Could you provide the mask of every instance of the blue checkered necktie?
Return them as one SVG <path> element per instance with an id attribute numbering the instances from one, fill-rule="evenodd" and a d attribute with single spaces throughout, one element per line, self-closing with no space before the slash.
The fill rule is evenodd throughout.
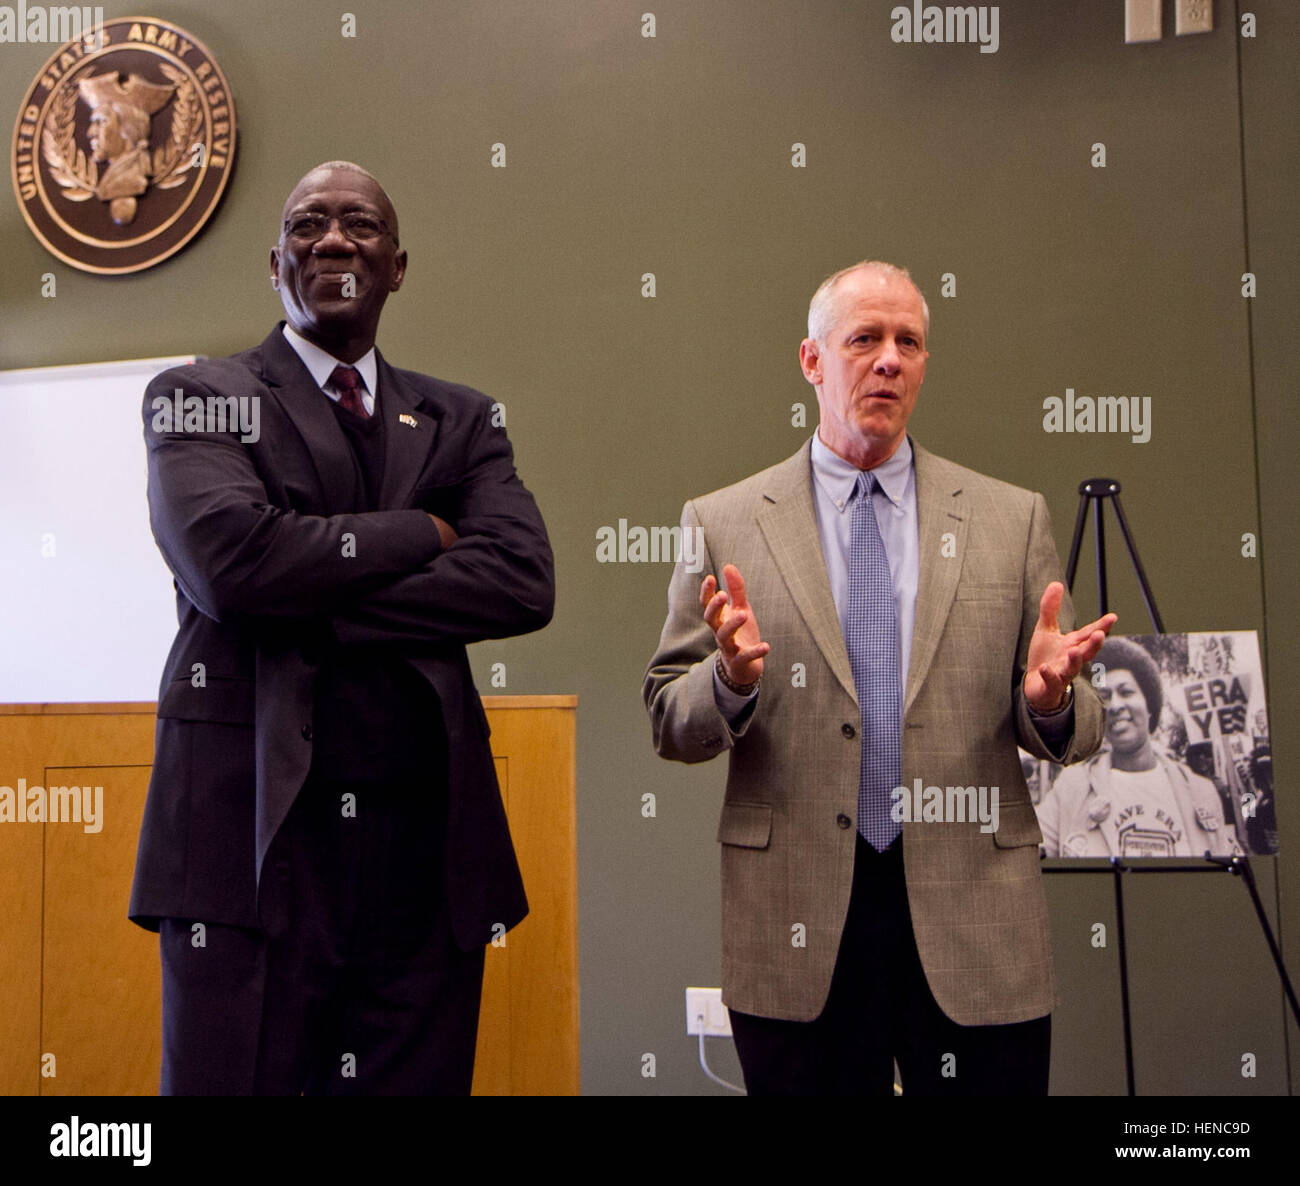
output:
<path id="1" fill-rule="evenodd" d="M 870 472 L 860 474 L 852 507 L 848 591 L 845 639 L 861 711 L 861 764 L 858 817 L 858 832 L 880 852 L 888 848 L 902 829 L 892 818 L 892 792 L 901 782 L 901 732 L 902 696 L 898 616 L 888 558 L 873 507 L 872 490 L 879 484 Z"/>

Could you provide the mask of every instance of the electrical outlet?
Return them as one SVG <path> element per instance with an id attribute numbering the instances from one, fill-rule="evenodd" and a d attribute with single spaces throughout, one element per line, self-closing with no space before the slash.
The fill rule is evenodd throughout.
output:
<path id="1" fill-rule="evenodd" d="M 1182 35 L 1209 32 L 1213 31 L 1213 7 L 1212 0 L 1176 0 L 1175 17 L 1175 35 Z"/>
<path id="2" fill-rule="evenodd" d="M 687 1034 L 693 1036 L 702 1033 L 706 1036 L 731 1037 L 732 1033 L 728 1011 L 722 1001 L 720 988 L 686 987 Z"/>
<path id="3" fill-rule="evenodd" d="M 1161 40 L 1162 35 L 1161 0 L 1125 0 L 1125 42 L 1132 43 Z"/>

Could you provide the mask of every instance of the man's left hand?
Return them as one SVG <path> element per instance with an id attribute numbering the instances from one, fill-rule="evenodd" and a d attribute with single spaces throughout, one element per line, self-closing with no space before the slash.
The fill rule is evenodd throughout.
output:
<path id="1" fill-rule="evenodd" d="M 442 546 L 444 550 L 450 548 L 460 537 L 452 525 L 432 513 L 426 512 L 437 528 Z"/>
<path id="2" fill-rule="evenodd" d="M 1064 593 L 1062 582 L 1050 582 L 1040 600 L 1039 618 L 1029 645 L 1027 669 L 1024 680 L 1024 693 L 1030 704 L 1040 712 L 1049 713 L 1065 706 L 1069 684 L 1099 651 L 1108 633 L 1117 620 L 1117 615 L 1112 613 L 1067 634 L 1062 634 L 1057 620 Z"/>

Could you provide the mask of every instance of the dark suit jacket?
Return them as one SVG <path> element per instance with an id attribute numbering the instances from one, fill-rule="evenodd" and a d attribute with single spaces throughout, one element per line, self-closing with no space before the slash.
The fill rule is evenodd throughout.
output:
<path id="1" fill-rule="evenodd" d="M 378 357 L 378 414 L 385 416 L 386 455 L 379 511 L 351 514 L 355 472 L 352 454 L 332 408 L 277 326 L 260 346 L 240 354 L 165 372 L 149 383 L 143 409 L 148 458 L 148 495 L 153 533 L 176 582 L 179 629 L 161 680 L 154 766 L 141 831 L 129 917 L 153 930 L 162 916 L 252 927 L 260 925 L 258 886 L 269 846 L 307 776 L 312 756 L 313 680 L 324 646 L 366 644 L 390 647 L 423 675 L 439 699 L 449 745 L 448 892 L 456 940 L 466 951 L 491 939 L 493 923 L 513 927 L 528 911 L 489 751 L 487 722 L 471 677 L 465 644 L 535 630 L 549 622 L 553 605 L 553 560 L 544 525 L 531 495 L 517 477 L 506 432 L 492 424 L 492 402 L 469 388 L 392 367 Z M 245 444 L 234 426 L 222 431 L 163 431 L 159 399 L 175 399 L 178 388 L 187 397 L 257 399 L 261 436 Z M 444 551 L 428 510 L 453 523 L 461 538 Z"/>
<path id="2" fill-rule="evenodd" d="M 823 558 L 814 501 L 809 442 L 794 457 L 739 483 L 686 504 L 681 526 L 704 531 L 704 572 L 691 573 L 679 562 L 670 586 L 668 617 L 643 689 L 659 754 L 692 763 L 729 751 L 730 765 L 718 834 L 722 850 L 724 1001 L 745 1013 L 801 1021 L 817 1018 L 827 999 L 852 889 L 861 756 L 860 713 L 853 677 Z M 1040 757 L 1051 756 L 1026 706 L 1020 683 L 1042 592 L 1061 573 L 1044 498 L 938 458 L 913 442 L 919 536 L 919 583 L 904 709 L 902 780 L 905 787 L 997 787 L 1000 821 L 989 833 L 976 820 L 902 823 L 904 865 L 911 920 L 922 965 L 937 1003 L 961 1025 L 1003 1024 L 1031 1019 L 1051 1011 L 1055 1000 L 1050 938 L 1037 851 L 1041 837 L 1016 750 L 1017 742 Z M 715 640 L 699 611 L 699 581 L 728 562 L 737 564 L 763 638 L 771 645 L 755 710 L 734 734 L 714 703 Z M 1104 713 L 1084 674 L 1074 680 L 1074 731 L 1063 760 L 1072 763 L 1097 750 Z M 1063 632 L 1072 626 L 1068 597 L 1059 616 Z"/>

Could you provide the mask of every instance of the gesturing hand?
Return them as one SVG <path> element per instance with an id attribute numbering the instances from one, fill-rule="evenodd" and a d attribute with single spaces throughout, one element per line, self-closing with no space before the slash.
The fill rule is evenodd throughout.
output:
<path id="1" fill-rule="evenodd" d="M 1041 712 L 1050 712 L 1064 706 L 1067 686 L 1099 651 L 1108 633 L 1117 620 L 1117 615 L 1109 613 L 1089 624 L 1064 635 L 1059 629 L 1058 616 L 1064 593 L 1064 584 L 1054 581 L 1047 586 L 1041 598 L 1039 616 L 1029 647 L 1024 692 L 1030 704 Z"/>
<path id="2" fill-rule="evenodd" d="M 744 580 L 735 565 L 727 564 L 723 569 L 727 590 L 720 590 L 716 578 L 711 574 L 703 580 L 700 592 L 700 602 L 705 622 L 713 630 L 724 670 L 733 683 L 741 685 L 753 684 L 759 680 L 763 669 L 763 657 L 770 652 L 770 645 L 763 641 L 752 609 L 747 600 Z"/>

